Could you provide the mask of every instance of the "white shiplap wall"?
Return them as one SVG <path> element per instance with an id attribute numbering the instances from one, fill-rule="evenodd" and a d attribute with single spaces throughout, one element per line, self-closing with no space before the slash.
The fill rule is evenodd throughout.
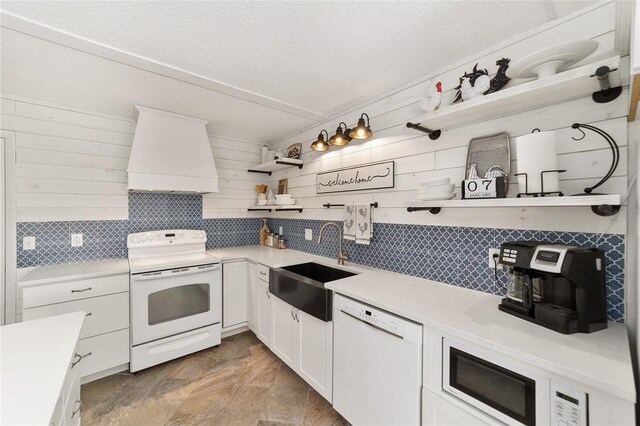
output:
<path id="1" fill-rule="evenodd" d="M 478 63 L 480 67 L 496 72 L 495 61 L 501 57 L 520 58 L 545 46 L 564 41 L 587 39 L 599 40 L 600 47 L 593 57 L 607 57 L 614 54 L 616 11 L 615 3 L 604 2 L 560 21 L 550 22 L 539 29 L 468 58 L 386 97 L 376 100 L 315 127 L 272 144 L 272 149 L 283 148 L 295 142 L 303 142 L 304 169 L 293 168 L 273 174 L 272 185 L 279 179 L 288 178 L 289 191 L 305 208 L 303 213 L 273 213 L 279 217 L 323 219 L 341 219 L 341 210 L 322 208 L 323 203 L 365 202 L 378 201 L 381 207 L 375 210 L 374 219 L 380 222 L 429 224 L 573 231 L 626 233 L 626 211 L 613 218 L 603 218 L 593 215 L 588 208 L 504 208 L 482 209 L 444 209 L 437 215 L 421 212 L 407 213 L 404 205 L 406 201 L 415 200 L 418 182 L 426 178 L 449 176 L 458 184 L 463 179 L 468 141 L 472 138 L 507 130 L 512 139 L 512 156 L 516 156 L 513 138 L 529 133 L 535 127 L 545 130 L 556 130 L 560 167 L 569 171 L 562 175 L 561 189 L 568 194 L 579 192 L 585 187 L 596 183 L 609 169 L 611 154 L 605 140 L 590 131 L 584 140 L 577 142 L 570 138 L 578 133 L 570 128 L 573 122 L 589 123 L 602 128 L 613 136 L 621 147 L 621 160 L 614 177 L 598 190 L 607 193 L 626 193 L 627 179 L 627 128 L 626 117 L 628 105 L 628 57 L 624 52 L 621 67 L 625 91 L 616 101 L 602 105 L 596 104 L 588 97 L 544 108 L 444 130 L 438 141 L 431 141 L 426 134 L 405 128 L 405 123 L 421 113 L 418 102 L 426 87 L 441 81 L 446 91 L 458 84 L 458 77 Z M 396 188 L 390 189 L 315 196 L 315 173 L 339 168 L 388 160 L 396 161 Z M 345 148 L 333 148 L 327 153 L 312 152 L 309 147 L 323 127 L 331 134 L 341 120 L 353 126 L 362 111 L 369 114 L 375 135 L 371 140 L 353 143 Z M 512 164 L 512 174 L 516 171 L 515 158 Z M 518 189 L 512 184 L 511 195 Z"/>
<path id="2" fill-rule="evenodd" d="M 128 218 L 128 199 L 126 169 L 128 164 L 135 124 L 131 119 L 111 117 L 87 111 L 80 111 L 58 105 L 3 94 L 1 130 L 15 132 L 16 148 L 16 193 L 17 221 L 113 220 Z M 209 134 L 213 155 L 218 169 L 220 193 L 204 196 L 204 217 L 238 217 L 246 214 L 246 208 L 255 198 L 253 188 L 260 180 L 246 172 L 249 167 L 259 162 L 260 145 Z"/>

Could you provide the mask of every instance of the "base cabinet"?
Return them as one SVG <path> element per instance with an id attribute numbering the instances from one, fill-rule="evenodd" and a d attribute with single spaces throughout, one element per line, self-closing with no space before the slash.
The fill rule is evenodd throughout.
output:
<path id="1" fill-rule="evenodd" d="M 271 348 L 272 340 L 272 326 L 273 296 L 268 292 L 269 280 L 269 268 L 260 264 L 248 262 L 249 278 L 249 289 L 247 296 L 247 322 L 249 326 L 255 333 L 258 338 L 266 345 Z"/>
<path id="2" fill-rule="evenodd" d="M 319 393 L 330 402 L 332 401 L 333 353 L 333 329 L 332 322 L 325 322 L 310 315 L 302 311 L 298 311 L 296 315 L 298 322 L 298 327 L 295 328 L 296 333 L 295 340 L 297 344 L 297 350 L 294 351 L 297 356 L 297 372 L 304 379 Z"/>
<path id="3" fill-rule="evenodd" d="M 262 342 L 270 348 L 272 344 L 272 321 L 273 299 L 275 297 L 270 294 L 268 290 L 268 284 L 259 284 L 258 289 L 258 312 L 257 335 Z"/>
<path id="4" fill-rule="evenodd" d="M 223 304 L 222 327 L 223 329 L 241 324 L 247 321 L 247 305 L 248 270 L 246 261 L 237 261 L 223 264 Z"/>
<path id="5" fill-rule="evenodd" d="M 490 424 L 483 421 L 451 402 L 433 393 L 425 388 L 421 389 L 423 394 L 422 413 L 422 424 L 425 426 L 457 426 L 462 425 L 469 426 L 486 425 Z"/>
<path id="6" fill-rule="evenodd" d="M 329 401 L 332 402 L 332 369 L 333 363 L 332 354 L 333 332 L 332 323 L 320 320 L 286 303 L 275 296 L 271 295 L 273 301 L 273 318 L 272 351 L 288 365 L 319 393 Z"/>
<path id="7" fill-rule="evenodd" d="M 297 333 L 297 323 L 295 319 L 295 308 L 276 297 L 272 295 L 274 301 L 273 306 L 273 317 L 272 350 L 278 357 L 293 369 L 295 369 L 294 351 L 296 346 L 294 339 Z"/>

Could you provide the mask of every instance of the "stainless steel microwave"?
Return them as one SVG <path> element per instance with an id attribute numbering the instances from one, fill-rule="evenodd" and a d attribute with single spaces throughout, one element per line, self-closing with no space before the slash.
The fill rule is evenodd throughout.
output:
<path id="1" fill-rule="evenodd" d="M 467 345 L 443 338 L 443 390 L 478 410 L 506 424 L 530 426 L 540 424 L 575 426 L 588 426 L 588 393 L 527 370 L 512 362 L 477 350 Z"/>

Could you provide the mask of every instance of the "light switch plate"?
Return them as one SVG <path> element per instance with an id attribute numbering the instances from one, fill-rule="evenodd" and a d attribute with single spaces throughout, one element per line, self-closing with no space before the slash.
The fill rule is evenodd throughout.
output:
<path id="1" fill-rule="evenodd" d="M 305 229 L 305 240 L 311 241 L 313 238 L 313 234 L 312 229 Z"/>
<path id="2" fill-rule="evenodd" d="M 23 238 L 23 250 L 34 250 L 36 245 L 36 237 L 34 236 L 28 236 Z"/>
<path id="3" fill-rule="evenodd" d="M 83 245 L 83 234 L 79 233 L 77 234 L 71 234 L 71 246 L 74 247 L 82 247 Z"/>

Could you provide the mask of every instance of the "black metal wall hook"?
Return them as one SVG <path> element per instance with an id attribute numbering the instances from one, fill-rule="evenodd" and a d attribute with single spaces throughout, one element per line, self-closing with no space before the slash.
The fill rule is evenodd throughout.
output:
<path id="1" fill-rule="evenodd" d="M 586 136 L 582 128 L 590 130 L 602 136 L 608 143 L 612 151 L 612 163 L 609 170 L 599 182 L 592 186 L 584 189 L 584 194 L 575 194 L 578 195 L 588 195 L 593 194 L 593 190 L 599 187 L 607 181 L 614 173 L 618 165 L 620 158 L 620 153 L 618 145 L 612 137 L 605 131 L 597 127 L 586 124 L 574 123 L 571 127 L 578 130 L 584 135 L 581 139 L 571 138 L 575 140 L 582 140 Z"/>
<path id="2" fill-rule="evenodd" d="M 583 140 L 586 136 L 585 132 L 581 129 L 579 124 L 578 123 L 574 123 L 572 126 L 573 129 L 576 129 L 582 133 L 582 137 L 578 138 L 572 137 L 573 140 L 578 141 Z"/>

